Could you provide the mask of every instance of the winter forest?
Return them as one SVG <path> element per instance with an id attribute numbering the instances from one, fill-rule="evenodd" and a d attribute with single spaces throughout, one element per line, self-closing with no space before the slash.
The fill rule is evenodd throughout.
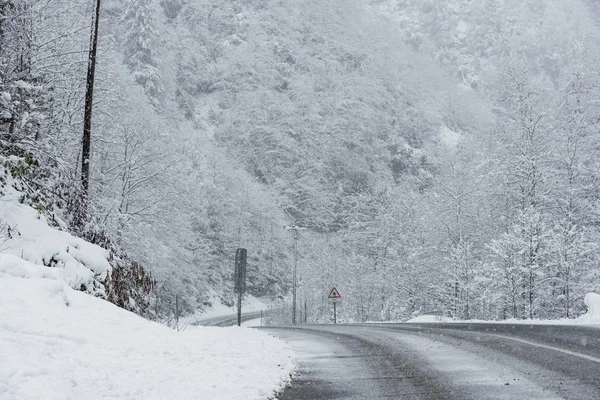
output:
<path id="1" fill-rule="evenodd" d="M 404 320 L 423 313 L 439 313 L 455 319 L 574 318 L 584 313 L 583 295 L 600 288 L 600 3 L 594 0 L 91 0 L 0 0 L 0 195 L 9 186 L 57 228 L 111 250 L 112 274 L 104 281 L 109 301 L 153 319 L 171 311 L 177 295 L 185 314 L 203 310 L 218 302 L 229 305 L 233 296 L 233 258 L 236 247 L 248 248 L 248 292 L 289 305 L 295 242 L 288 226 L 302 226 L 298 240 L 298 301 L 305 307 L 309 323 L 328 319 L 327 291 L 335 284 L 345 299 L 339 311 L 346 321 Z M 100 7 L 87 197 L 82 186 L 82 141 L 90 43 L 97 3 Z M 0 220 L 0 243 L 17 228 Z"/>

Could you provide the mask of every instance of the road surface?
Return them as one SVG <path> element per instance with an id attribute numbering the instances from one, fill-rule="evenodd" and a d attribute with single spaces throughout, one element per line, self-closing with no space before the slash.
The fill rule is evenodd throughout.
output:
<path id="1" fill-rule="evenodd" d="M 192 325 L 213 326 L 219 326 L 223 327 L 228 326 L 232 326 L 237 324 L 237 315 L 227 315 L 201 320 L 193 323 Z M 255 311 L 253 312 L 243 312 L 241 318 L 242 322 L 256 319 L 261 318 L 261 311 Z"/>
<path id="2" fill-rule="evenodd" d="M 269 333 L 285 340 L 293 347 L 297 355 L 298 368 L 291 385 L 279 398 L 283 400 L 346 399 L 594 399 L 600 399 L 600 329 L 587 327 L 565 326 L 492 324 L 432 324 L 306 325 L 291 327 L 261 328 Z"/>

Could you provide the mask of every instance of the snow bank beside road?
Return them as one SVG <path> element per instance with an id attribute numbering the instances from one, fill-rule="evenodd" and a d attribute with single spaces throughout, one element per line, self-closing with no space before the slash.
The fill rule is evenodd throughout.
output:
<path id="1" fill-rule="evenodd" d="M 595 293 L 588 293 L 584 298 L 584 303 L 588 309 L 587 313 L 576 319 L 583 324 L 600 324 L 600 295 Z"/>
<path id="2" fill-rule="evenodd" d="M 452 319 L 447 317 L 436 315 L 431 315 L 425 314 L 427 315 L 421 315 L 413 318 L 405 322 L 412 323 L 435 322 L 452 322 Z"/>
<path id="3" fill-rule="evenodd" d="M 57 276 L 59 270 L 31 264 L 12 255 L 0 254 L 0 397 L 4 400 L 21 400 L 154 399 L 260 399 L 273 398 L 274 391 L 283 387 L 293 369 L 292 352 L 285 343 L 262 332 L 241 328 L 211 328 L 189 327 L 185 332 L 176 332 L 166 327 L 146 320 L 104 301 L 72 289 Z"/>
<path id="4" fill-rule="evenodd" d="M 514 324 L 567 325 L 600 325 L 600 294 L 592 293 L 588 293 L 584 298 L 584 303 L 588 309 L 587 313 L 574 319 L 568 319 L 566 318 L 553 320 L 529 319 L 510 319 L 501 321 L 485 320 L 453 320 L 450 318 L 433 315 L 420 315 L 405 322 L 410 323 L 446 322 L 467 323 L 487 323 Z"/>

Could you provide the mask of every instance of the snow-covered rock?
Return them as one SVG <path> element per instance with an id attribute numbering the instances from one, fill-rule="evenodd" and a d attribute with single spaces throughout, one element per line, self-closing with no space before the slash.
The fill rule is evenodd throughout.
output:
<path id="1" fill-rule="evenodd" d="M 260 399 L 273 398 L 275 391 L 281 389 L 288 379 L 293 368 L 292 352 L 285 343 L 262 332 L 245 328 L 208 328 L 188 327 L 184 332 L 177 332 L 162 325 L 151 322 L 102 300 L 73 289 L 65 283 L 60 269 L 35 265 L 11 254 L 1 254 L 0 259 L 0 396 L 1 400 L 84 399 L 178 399 Z"/>

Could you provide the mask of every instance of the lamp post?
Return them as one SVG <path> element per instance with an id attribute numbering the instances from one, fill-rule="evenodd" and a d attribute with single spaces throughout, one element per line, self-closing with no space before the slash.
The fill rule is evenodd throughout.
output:
<path id="1" fill-rule="evenodd" d="M 294 225 L 290 227 L 286 227 L 286 229 L 291 230 L 293 234 L 294 242 L 294 257 L 293 274 L 293 278 L 292 297 L 293 295 L 292 304 L 292 324 L 296 324 L 297 299 L 296 295 L 297 293 L 297 272 L 298 250 L 298 245 L 299 231 L 305 229 Z"/>

